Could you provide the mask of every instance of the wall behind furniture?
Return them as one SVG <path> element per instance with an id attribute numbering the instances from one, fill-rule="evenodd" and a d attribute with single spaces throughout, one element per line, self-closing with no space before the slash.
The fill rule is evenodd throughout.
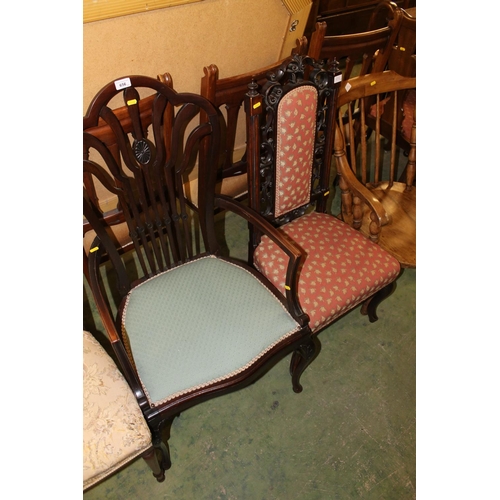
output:
<path id="1" fill-rule="evenodd" d="M 92 98 L 105 84 L 120 77 L 132 74 L 148 75 L 155 78 L 160 73 L 169 72 L 172 76 L 175 90 L 199 93 L 203 67 L 213 63 L 218 65 L 221 78 L 241 73 L 270 64 L 278 60 L 286 31 L 289 14 L 281 0 L 202 0 L 204 1 L 84 24 L 83 33 L 83 91 L 83 115 Z"/>

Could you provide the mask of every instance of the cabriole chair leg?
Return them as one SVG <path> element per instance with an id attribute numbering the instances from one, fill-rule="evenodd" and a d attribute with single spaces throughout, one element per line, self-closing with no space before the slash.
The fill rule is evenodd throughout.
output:
<path id="1" fill-rule="evenodd" d="M 369 299 L 362 304 L 361 310 L 361 314 L 368 315 L 369 321 L 372 323 L 378 320 L 377 312 L 377 308 L 379 304 L 393 293 L 396 287 L 396 281 L 393 281 L 388 285 L 380 290 L 376 293 Z"/>
<path id="2" fill-rule="evenodd" d="M 292 382 L 293 390 L 296 394 L 302 392 L 303 388 L 299 381 L 302 374 L 309 365 L 316 357 L 319 353 L 321 349 L 321 344 L 316 335 L 307 342 L 301 345 L 297 350 L 293 352 L 290 363 L 290 373 L 292 377 Z"/>

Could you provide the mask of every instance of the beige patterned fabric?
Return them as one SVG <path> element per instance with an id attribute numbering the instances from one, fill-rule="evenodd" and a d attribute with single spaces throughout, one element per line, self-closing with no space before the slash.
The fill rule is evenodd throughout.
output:
<path id="1" fill-rule="evenodd" d="M 310 85 L 299 87 L 287 93 L 280 103 L 278 113 L 277 153 L 276 176 L 275 216 L 278 217 L 283 214 L 308 203 L 310 198 L 311 182 L 311 174 L 316 125 L 317 93 L 316 89 Z"/>
<path id="2" fill-rule="evenodd" d="M 312 212 L 284 225 L 280 228 L 290 239 L 295 241 L 305 252 L 307 257 L 300 271 L 298 296 L 303 309 L 310 317 L 310 327 L 313 332 L 317 331 L 340 315 L 351 309 L 397 278 L 401 269 L 398 261 L 380 247 L 343 222 L 328 214 Z M 254 254 L 255 266 L 285 294 L 287 255 L 265 235 Z"/>
<path id="3" fill-rule="evenodd" d="M 133 394 L 125 380 L 113 361 L 93 336 L 84 330 L 83 335 L 83 489 L 87 489 L 145 451 L 152 446 L 151 434 Z"/>

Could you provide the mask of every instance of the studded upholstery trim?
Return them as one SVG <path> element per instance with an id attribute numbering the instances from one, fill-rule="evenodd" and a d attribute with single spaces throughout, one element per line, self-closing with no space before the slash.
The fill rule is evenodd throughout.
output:
<path id="1" fill-rule="evenodd" d="M 252 274 L 239 266 L 215 257 L 203 257 L 160 274 L 146 281 L 132 290 L 127 299 L 122 318 L 122 331 L 128 336 L 139 376 L 145 392 L 151 405 L 156 406 L 180 396 L 230 378 L 242 372 L 254 364 L 275 346 L 298 331 L 300 327 L 276 296 Z"/>
<path id="2" fill-rule="evenodd" d="M 276 172 L 276 187 L 275 216 L 278 217 L 309 202 L 311 187 L 311 176 L 314 148 L 317 102 L 317 90 L 313 87 L 309 85 L 299 87 L 287 93 L 280 103 L 278 111 L 277 153 Z"/>

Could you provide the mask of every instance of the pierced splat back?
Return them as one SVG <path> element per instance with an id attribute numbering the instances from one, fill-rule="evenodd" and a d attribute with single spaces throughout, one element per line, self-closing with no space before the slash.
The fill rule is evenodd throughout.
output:
<path id="1" fill-rule="evenodd" d="M 143 279 L 193 258 L 196 254 L 192 235 L 193 223 L 184 198 L 182 187 L 183 173 L 193 165 L 196 160 L 201 140 L 208 136 L 208 158 L 217 158 L 220 143 L 219 113 L 206 99 L 193 94 L 180 94 L 152 77 L 130 76 L 110 83 L 99 92 L 90 105 L 84 120 L 84 179 L 93 181 L 84 183 L 84 215 L 98 236 L 93 251 L 107 254 L 118 274 L 121 293 L 125 294 L 131 286 L 120 253 L 121 248 L 111 236 L 103 205 L 114 199 L 117 213 L 126 221 L 131 239 L 139 261 Z M 215 235 L 206 229 L 213 224 L 213 194 L 215 179 L 215 169 L 209 159 L 200 171 L 200 185 L 205 187 L 199 195 L 200 205 L 199 222 L 201 229 L 203 247 L 209 252 L 217 252 Z M 108 127 L 113 140 L 104 141 L 92 134 L 93 129 L 104 124 Z M 110 105 L 119 101 L 126 106 L 123 116 L 117 116 Z M 206 114 L 206 121 L 199 125 L 199 114 L 201 110 Z"/>

